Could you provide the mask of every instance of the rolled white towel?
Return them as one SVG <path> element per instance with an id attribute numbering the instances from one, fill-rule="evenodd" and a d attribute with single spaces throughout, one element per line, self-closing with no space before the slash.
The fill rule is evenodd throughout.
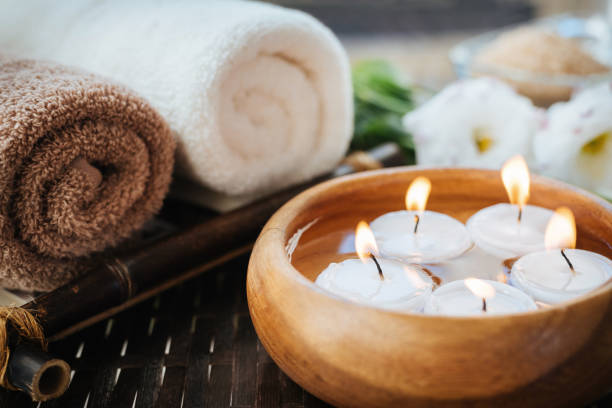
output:
<path id="1" fill-rule="evenodd" d="M 543 173 L 586 188 L 612 199 L 612 83 L 604 83 L 584 90 L 573 96 L 570 101 L 557 103 L 549 108 L 547 125 L 537 133 L 534 142 L 534 152 L 538 170 Z"/>
<path id="2" fill-rule="evenodd" d="M 215 192 L 247 198 L 300 182 L 331 169 L 341 158 L 347 149 L 352 131 L 353 111 L 349 64 L 345 52 L 332 32 L 311 16 L 301 12 L 262 3 L 224 0 L 218 1 L 162 0 L 152 1 L 96 0 L 51 2 L 44 0 L 3 0 L 0 16 L 0 49 L 19 55 L 54 60 L 86 69 L 119 80 L 144 96 L 166 118 L 176 135 L 178 144 L 177 163 L 182 174 Z"/>
<path id="3" fill-rule="evenodd" d="M 413 136 L 418 164 L 449 166 L 468 166 L 492 168 L 498 168 L 511 156 L 519 154 L 529 158 L 531 154 L 531 146 L 534 133 L 545 117 L 544 112 L 533 106 L 529 99 L 519 95 L 507 84 L 491 78 L 480 78 L 459 81 L 451 84 L 420 107 L 405 116 L 403 122 L 405 127 Z"/>

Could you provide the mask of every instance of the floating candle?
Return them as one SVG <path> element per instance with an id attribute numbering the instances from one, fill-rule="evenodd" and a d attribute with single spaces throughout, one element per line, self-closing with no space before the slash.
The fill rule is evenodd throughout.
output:
<path id="1" fill-rule="evenodd" d="M 383 215 L 374 220 L 371 225 L 373 232 L 380 247 L 380 251 L 383 256 L 408 262 L 431 263 L 445 260 L 456 257 L 462 254 L 472 246 L 472 242 L 464 225 L 455 219 L 444 214 L 431 211 L 425 211 L 426 205 L 431 189 L 431 182 L 426 177 L 417 177 L 410 185 L 406 194 L 405 202 L 407 210 L 391 212 Z"/>
<path id="2" fill-rule="evenodd" d="M 350 259 L 337 263 L 331 263 L 317 278 L 315 283 L 321 287 L 331 292 L 354 301 L 384 308 L 409 311 L 421 311 L 434 286 L 432 279 L 418 266 L 414 265 L 408 266 L 392 260 L 377 258 L 378 251 L 374 237 L 366 223 L 362 221 L 357 227 L 355 239 L 355 245 L 357 253 L 360 259 Z"/>
<path id="3" fill-rule="evenodd" d="M 504 259 L 516 257 L 544 249 L 544 235 L 547 223 L 554 212 L 541 207 L 526 205 L 529 196 L 530 178 L 528 168 L 522 156 L 515 156 L 507 161 L 501 172 L 503 183 L 509 197 L 510 204 L 499 204 L 484 208 L 473 215 L 468 221 L 466 225 L 475 244 L 487 252 Z"/>
<path id="4" fill-rule="evenodd" d="M 574 249 L 576 240 L 576 232 L 575 221 L 571 210 L 565 207 L 560 207 L 551 218 L 546 230 L 545 239 L 546 251 L 535 252 L 524 256 L 514 263 L 510 276 L 510 280 L 513 285 L 528 293 L 536 300 L 548 303 L 558 303 L 579 296 L 600 286 L 612 278 L 612 261 L 601 255 L 589 251 Z"/>
<path id="5" fill-rule="evenodd" d="M 426 314 L 448 315 L 452 316 L 487 315 L 494 315 L 516 313 L 536 309 L 536 304 L 528 295 L 506 284 L 490 280 L 483 280 L 472 278 L 464 280 L 453 281 L 442 286 L 435 290 L 428 300 L 424 310 Z"/>

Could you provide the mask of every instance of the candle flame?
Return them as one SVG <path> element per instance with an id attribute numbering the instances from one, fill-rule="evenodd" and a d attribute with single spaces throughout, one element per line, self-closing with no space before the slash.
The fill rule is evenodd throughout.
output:
<path id="1" fill-rule="evenodd" d="M 575 248 L 576 242 L 576 226 L 574 216 L 571 210 L 566 207 L 559 207 L 549 220 L 545 233 L 545 246 L 547 250 L 555 249 L 559 248 L 563 249 L 568 248 Z"/>
<path id="2" fill-rule="evenodd" d="M 483 299 L 481 298 L 488 299 L 495 297 L 495 290 L 493 286 L 479 279 L 475 278 L 468 278 L 464 280 L 464 283 L 469 290 L 477 297 Z"/>
<path id="3" fill-rule="evenodd" d="M 365 221 L 360 221 L 357 226 L 356 230 L 355 239 L 355 245 L 356 251 L 360 259 L 363 263 L 367 263 L 370 254 L 378 255 L 378 249 L 375 238 L 371 230 L 368 225 Z"/>
<path id="4" fill-rule="evenodd" d="M 418 272 L 413 269 L 406 266 L 403 267 L 403 268 L 407 278 L 412 284 L 415 288 L 421 289 L 427 287 L 428 285 Z"/>
<path id="5" fill-rule="evenodd" d="M 521 155 L 516 155 L 506 161 L 501 170 L 501 175 L 503 183 L 508 195 L 510 203 L 516 204 L 521 208 L 525 205 L 529 197 L 530 181 L 530 176 L 528 167 L 524 159 Z"/>
<path id="6" fill-rule="evenodd" d="M 422 212 L 425 210 L 426 206 L 431 190 L 431 183 L 429 179 L 425 177 L 419 176 L 413 180 L 408 189 L 406 194 L 405 199 L 406 208 L 410 211 L 415 211 Z"/>

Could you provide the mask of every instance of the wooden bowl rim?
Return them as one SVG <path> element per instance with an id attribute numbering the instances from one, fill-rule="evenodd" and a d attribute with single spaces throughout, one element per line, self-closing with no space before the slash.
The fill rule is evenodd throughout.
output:
<path id="1" fill-rule="evenodd" d="M 517 313 L 497 315 L 477 316 L 459 316 L 429 315 L 381 308 L 365 304 L 345 298 L 325 290 L 306 278 L 290 261 L 285 248 L 288 237 L 287 227 L 292 220 L 291 213 L 299 213 L 311 204 L 322 193 L 342 184 L 359 180 L 368 180 L 378 177 L 401 173 L 418 173 L 422 171 L 455 171 L 478 172 L 493 174 L 499 174 L 499 170 L 468 167 L 449 166 L 445 167 L 416 165 L 366 171 L 336 178 L 318 184 L 304 191 L 284 204 L 270 219 L 264 227 L 261 233 L 260 239 L 268 241 L 274 256 L 279 263 L 276 269 L 281 271 L 286 277 L 292 279 L 308 291 L 326 296 L 337 302 L 368 310 L 386 314 L 400 318 L 421 319 L 434 319 L 441 322 L 446 321 L 467 322 L 499 320 L 552 313 L 612 292 L 612 278 L 598 288 L 570 300 L 544 308 Z M 547 184 L 555 188 L 569 190 L 574 193 L 583 195 L 612 214 L 612 204 L 594 194 L 575 186 L 560 181 L 536 174 L 531 174 L 531 184 Z"/>

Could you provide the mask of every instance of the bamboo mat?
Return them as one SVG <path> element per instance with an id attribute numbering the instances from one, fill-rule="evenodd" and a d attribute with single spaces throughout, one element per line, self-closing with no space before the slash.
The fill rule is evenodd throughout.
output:
<path id="1" fill-rule="evenodd" d="M 40 404 L 32 403 L 25 394 L 0 391 L 0 408 L 38 407 L 45 408 L 100 408 L 249 407 L 323 407 L 327 405 L 304 391 L 279 370 L 258 341 L 249 317 L 246 300 L 245 281 L 248 257 L 242 256 L 194 280 L 167 291 L 116 316 L 51 345 L 51 351 L 66 359 L 74 370 L 71 386 L 65 395 L 58 400 Z"/>

